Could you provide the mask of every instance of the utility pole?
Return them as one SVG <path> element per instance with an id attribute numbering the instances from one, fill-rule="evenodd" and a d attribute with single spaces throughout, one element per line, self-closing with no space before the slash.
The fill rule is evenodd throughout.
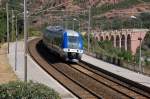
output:
<path id="1" fill-rule="evenodd" d="M 90 30 L 91 26 L 90 28 L 91 15 L 91 6 L 89 6 L 89 14 L 88 27 L 88 51 L 89 53 L 90 45 Z"/>
<path id="2" fill-rule="evenodd" d="M 7 19 L 7 37 L 8 49 L 8 55 L 9 53 L 9 16 L 8 7 L 8 3 L 6 3 L 6 7 Z"/>
<path id="3" fill-rule="evenodd" d="M 73 21 L 73 31 L 74 29 L 74 25 L 75 23 L 73 19 Z"/>
<path id="4" fill-rule="evenodd" d="M 15 28 L 16 26 L 16 37 L 15 50 L 15 72 L 17 69 L 17 46 L 18 34 L 17 27 L 18 29 L 17 24 L 17 15 L 16 18 L 16 23 L 15 21 L 16 25 Z"/>
<path id="5" fill-rule="evenodd" d="M 141 63 L 141 47 L 142 41 L 141 43 L 142 39 L 140 36 L 138 39 L 140 41 L 140 45 L 139 54 L 139 72 L 143 73 L 142 72 L 142 68 Z"/>
<path id="6" fill-rule="evenodd" d="M 141 60 L 142 56 L 141 52 L 142 54 L 141 50 L 142 42 L 141 32 L 140 34 L 140 37 L 138 37 L 139 42 L 140 40 L 139 51 L 139 74 L 141 72 L 142 73 L 143 72 L 142 67 Z M 132 16 L 131 17 L 131 18 L 136 19 L 140 21 L 140 28 L 142 28 L 142 20 L 138 19 L 136 18 L 138 17 Z"/>
<path id="7" fill-rule="evenodd" d="M 12 42 L 13 40 L 13 36 L 14 24 L 14 11 L 12 9 L 12 24 L 11 37 Z"/>
<path id="8" fill-rule="evenodd" d="M 79 20 L 79 31 L 81 34 L 80 25 L 81 25 Z"/>
<path id="9" fill-rule="evenodd" d="M 27 11 L 26 4 L 26 0 L 24 0 L 24 81 L 27 82 Z"/>

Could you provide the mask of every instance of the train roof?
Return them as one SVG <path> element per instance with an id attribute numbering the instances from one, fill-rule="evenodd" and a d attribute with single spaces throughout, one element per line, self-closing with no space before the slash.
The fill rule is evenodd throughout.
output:
<path id="1" fill-rule="evenodd" d="M 63 27 L 59 26 L 49 26 L 45 28 L 49 31 L 52 31 L 60 34 L 63 33 L 65 33 L 66 31 L 67 35 L 68 36 L 79 36 L 79 33 L 73 30 L 65 29 Z"/>
<path id="2" fill-rule="evenodd" d="M 46 27 L 47 30 L 52 31 L 64 31 L 65 29 L 63 27 L 59 26 L 50 26 Z"/>
<path id="3" fill-rule="evenodd" d="M 67 34 L 67 36 L 79 36 L 79 33 L 75 31 L 71 30 L 66 30 Z"/>

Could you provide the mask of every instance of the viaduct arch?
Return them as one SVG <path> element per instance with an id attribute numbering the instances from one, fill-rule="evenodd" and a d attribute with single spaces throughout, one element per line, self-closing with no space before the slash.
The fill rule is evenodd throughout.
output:
<path id="1" fill-rule="evenodd" d="M 105 40 L 109 40 L 112 41 L 114 47 L 116 47 L 131 51 L 133 55 L 137 52 L 136 51 L 140 44 L 140 40 L 139 42 L 138 38 L 142 38 L 142 40 L 143 40 L 148 30 L 149 29 L 122 29 L 122 30 L 106 31 L 94 32 L 92 32 L 96 34 L 95 36 L 96 40 L 101 41 Z"/>

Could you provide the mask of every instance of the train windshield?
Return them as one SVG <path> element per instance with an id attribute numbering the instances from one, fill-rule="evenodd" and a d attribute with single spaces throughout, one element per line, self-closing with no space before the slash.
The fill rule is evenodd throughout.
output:
<path id="1" fill-rule="evenodd" d="M 72 43 L 77 43 L 78 41 L 78 36 L 69 36 L 68 39 L 69 42 Z"/>
<path id="2" fill-rule="evenodd" d="M 74 48 L 79 48 L 79 37 L 77 36 L 68 36 L 68 47 L 71 48 L 76 49 Z"/>

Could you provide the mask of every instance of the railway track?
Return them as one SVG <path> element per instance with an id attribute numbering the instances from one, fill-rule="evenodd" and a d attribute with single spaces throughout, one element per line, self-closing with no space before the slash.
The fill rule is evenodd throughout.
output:
<path id="1" fill-rule="evenodd" d="M 41 40 L 39 39 L 35 39 L 31 41 L 30 41 L 28 49 L 30 54 L 37 63 L 49 74 L 55 79 L 69 90 L 75 95 L 79 98 L 86 99 L 96 99 L 100 98 L 109 99 L 126 99 L 130 98 L 137 99 L 146 99 L 150 98 L 150 94 L 148 93 L 133 87 L 131 89 L 131 86 L 114 78 L 102 73 L 102 72 L 99 71 L 91 68 L 85 64 L 81 63 L 78 64 L 68 63 L 63 62 L 59 57 L 57 57 L 51 53 L 48 49 L 43 46 Z"/>

